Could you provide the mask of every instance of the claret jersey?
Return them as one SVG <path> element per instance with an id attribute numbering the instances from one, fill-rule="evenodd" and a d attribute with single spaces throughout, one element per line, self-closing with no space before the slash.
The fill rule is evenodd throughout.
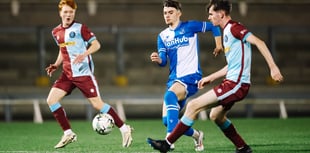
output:
<path id="1" fill-rule="evenodd" d="M 208 22 L 194 21 L 188 21 L 186 22 L 182 22 L 173 30 L 168 27 L 164 30 L 158 35 L 157 43 L 159 55 L 163 62 L 159 65 L 164 67 L 167 63 L 167 58 L 169 59 L 170 65 L 170 70 L 169 79 L 171 80 L 185 76 L 191 74 L 202 74 L 201 69 L 199 63 L 199 45 L 197 33 L 200 32 L 212 31 L 214 36 L 219 36 L 221 35 L 219 27 L 215 27 L 212 23 Z"/>
<path id="2" fill-rule="evenodd" d="M 251 45 L 250 43 L 246 41 L 247 37 L 251 35 L 251 33 L 242 25 L 241 24 L 234 21 L 229 21 L 225 27 L 224 26 L 223 35 L 223 41 L 225 54 L 228 65 L 228 71 L 226 75 L 226 79 L 239 83 L 250 83 L 251 59 L 251 55 L 252 53 L 251 49 Z"/>
<path id="3" fill-rule="evenodd" d="M 72 25 L 67 28 L 62 27 L 62 25 L 60 25 L 53 29 L 52 33 L 53 37 L 55 40 L 60 49 L 61 53 L 63 57 L 63 70 L 67 77 L 69 78 L 81 76 L 91 75 L 93 74 L 94 66 L 91 55 L 88 55 L 83 61 L 83 62 L 77 64 L 73 64 L 73 62 L 78 54 L 82 54 L 86 51 L 88 46 L 92 41 L 96 39 L 95 35 L 84 25 L 80 23 L 74 22 L 73 21 Z"/>

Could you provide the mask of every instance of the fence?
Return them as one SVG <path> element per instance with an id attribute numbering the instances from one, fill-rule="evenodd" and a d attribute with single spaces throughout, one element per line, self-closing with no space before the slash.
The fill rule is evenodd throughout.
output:
<path id="1" fill-rule="evenodd" d="M 254 117 L 253 109 L 258 105 L 278 105 L 278 110 L 274 110 L 279 112 L 279 118 L 284 119 L 288 118 L 289 115 L 287 111 L 287 105 L 293 106 L 306 107 L 310 106 L 310 97 L 300 98 L 287 98 L 289 99 L 281 98 L 251 98 L 246 98 L 246 99 L 239 103 L 237 103 L 235 107 L 244 107 L 244 112 L 246 117 L 250 118 Z M 33 123 L 43 123 L 42 110 L 41 112 L 40 104 L 46 104 L 45 99 L 0 99 L 0 105 L 2 105 L 4 109 L 4 113 L 5 121 L 9 122 L 13 121 L 12 107 L 19 105 L 33 105 Z M 126 120 L 126 110 L 124 105 L 142 105 L 148 107 L 151 105 L 162 105 L 162 99 L 156 98 L 129 98 L 124 99 L 111 99 L 107 100 L 107 103 L 117 106 L 115 108 L 121 119 Z M 86 120 L 91 120 L 95 112 L 90 103 L 88 103 L 86 99 L 67 99 L 62 101 L 62 104 L 69 105 L 77 105 L 81 106 L 85 108 L 85 114 Z M 203 111 L 199 115 L 200 120 L 207 120 L 207 111 Z M 148 113 L 147 111 L 144 113 Z"/>

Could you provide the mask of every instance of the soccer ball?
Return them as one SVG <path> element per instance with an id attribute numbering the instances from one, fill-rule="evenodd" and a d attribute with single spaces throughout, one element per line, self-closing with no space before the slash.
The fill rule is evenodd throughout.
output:
<path id="1" fill-rule="evenodd" d="M 97 132 L 98 134 L 105 135 L 109 134 L 113 130 L 115 123 L 114 125 L 114 120 L 111 115 L 110 115 L 106 113 L 100 113 L 96 115 L 93 119 L 92 124 L 93 130 Z"/>

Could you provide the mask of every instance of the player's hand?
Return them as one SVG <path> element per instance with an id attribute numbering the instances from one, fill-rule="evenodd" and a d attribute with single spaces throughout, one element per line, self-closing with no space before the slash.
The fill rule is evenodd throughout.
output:
<path id="1" fill-rule="evenodd" d="M 156 63 L 161 64 L 162 61 L 157 52 L 152 52 L 150 56 L 151 61 L 154 62 L 158 62 Z"/>
<path id="2" fill-rule="evenodd" d="M 54 64 L 50 64 L 48 67 L 47 66 L 45 70 L 47 71 L 47 75 L 50 77 L 51 77 L 53 72 L 59 67 Z"/>
<path id="3" fill-rule="evenodd" d="M 211 78 L 207 76 L 207 77 L 202 78 L 198 83 L 198 89 L 203 89 L 204 87 L 205 86 L 210 83 L 212 82 Z"/>
<path id="4" fill-rule="evenodd" d="M 73 60 L 73 64 L 77 64 L 80 63 L 85 59 L 86 55 L 84 54 L 78 54 L 74 56 L 76 56 L 76 57 L 74 61 Z"/>
<path id="5" fill-rule="evenodd" d="M 278 67 L 276 66 L 272 68 L 271 69 L 271 75 L 272 79 L 276 81 L 277 82 L 282 82 L 284 78 L 283 77 Z"/>
<path id="6" fill-rule="evenodd" d="M 222 47 L 218 47 L 214 49 L 213 54 L 216 58 L 223 50 L 223 48 Z"/>

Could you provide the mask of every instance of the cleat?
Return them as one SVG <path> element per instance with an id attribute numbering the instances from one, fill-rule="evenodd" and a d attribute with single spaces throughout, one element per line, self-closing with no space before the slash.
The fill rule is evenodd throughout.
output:
<path id="1" fill-rule="evenodd" d="M 68 135 L 63 135 L 59 143 L 55 146 L 54 147 L 55 149 L 62 148 L 69 144 L 70 143 L 77 141 L 77 135 L 74 133 L 72 133 Z"/>
<path id="2" fill-rule="evenodd" d="M 195 151 L 199 152 L 204 151 L 204 147 L 203 143 L 204 137 L 204 133 L 202 131 L 198 131 L 199 135 L 198 139 L 196 139 L 194 138 L 195 147 Z"/>
<path id="3" fill-rule="evenodd" d="M 252 153 L 252 149 L 247 145 L 244 146 L 244 147 L 240 149 L 236 149 L 236 152 L 234 153 Z"/>
<path id="4" fill-rule="evenodd" d="M 171 151 L 170 146 L 167 142 L 166 140 L 156 140 L 149 138 L 147 138 L 147 141 L 151 146 L 152 147 L 156 150 L 158 150 L 162 153 L 168 153 L 166 152 Z"/>
<path id="5" fill-rule="evenodd" d="M 122 146 L 125 147 L 129 147 L 131 144 L 133 140 L 132 138 L 132 134 L 133 128 L 132 128 L 128 125 L 126 125 L 129 130 L 130 131 L 122 133 L 122 139 L 123 137 Z"/>

